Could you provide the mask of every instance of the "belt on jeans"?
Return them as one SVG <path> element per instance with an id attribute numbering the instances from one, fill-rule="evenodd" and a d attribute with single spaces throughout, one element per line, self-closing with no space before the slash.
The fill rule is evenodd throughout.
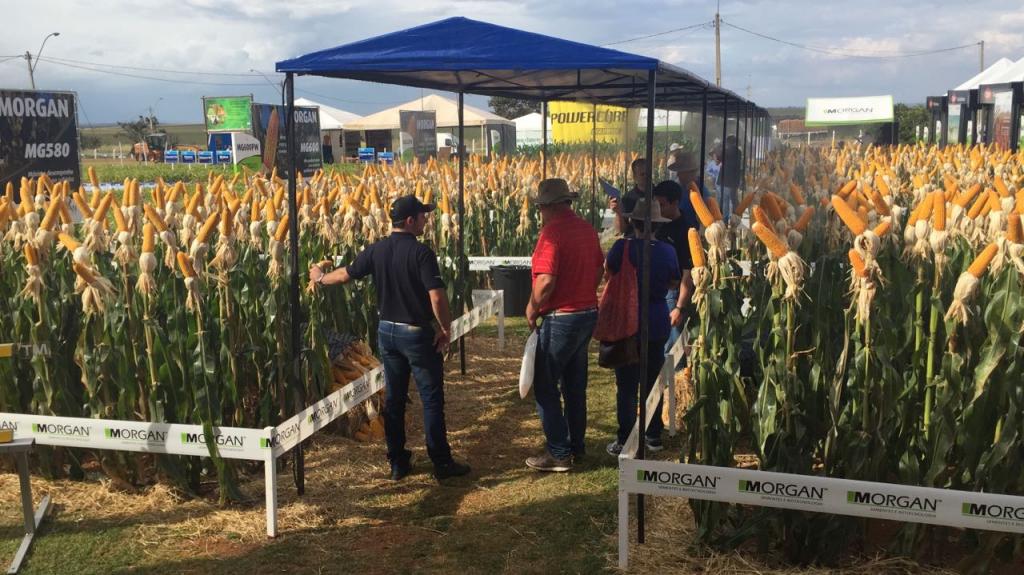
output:
<path id="1" fill-rule="evenodd" d="M 386 323 L 406 327 L 411 327 L 420 329 L 424 329 L 431 326 L 429 325 L 411 324 L 400 322 L 396 322 L 388 320 L 380 320 L 379 324 L 380 323 Z"/>
<path id="2" fill-rule="evenodd" d="M 544 315 L 553 317 L 562 316 L 567 316 L 583 314 L 589 313 L 598 311 L 596 307 L 583 310 L 575 311 L 563 311 L 555 310 Z"/>

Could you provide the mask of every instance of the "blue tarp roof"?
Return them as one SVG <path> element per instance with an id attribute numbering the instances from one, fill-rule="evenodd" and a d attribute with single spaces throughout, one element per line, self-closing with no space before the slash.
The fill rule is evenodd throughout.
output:
<path id="1" fill-rule="evenodd" d="M 304 55 L 277 63 L 276 70 L 280 72 L 351 79 L 475 94 L 538 100 L 573 100 L 633 107 L 647 107 L 647 79 L 649 71 L 656 70 L 657 83 L 656 104 L 658 108 L 692 109 L 700 107 L 703 91 L 707 88 L 710 108 L 717 109 L 728 98 L 730 107 L 747 102 L 735 94 L 717 87 L 696 75 L 652 58 L 463 18 L 455 17 Z"/>

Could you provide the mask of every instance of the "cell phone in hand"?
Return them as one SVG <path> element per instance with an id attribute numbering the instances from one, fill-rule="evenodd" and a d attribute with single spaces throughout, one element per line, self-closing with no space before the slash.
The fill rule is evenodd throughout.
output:
<path id="1" fill-rule="evenodd" d="M 621 196 L 621 191 L 610 183 L 603 179 L 599 179 L 601 185 L 603 190 L 606 194 L 610 198 L 618 200 Z"/>

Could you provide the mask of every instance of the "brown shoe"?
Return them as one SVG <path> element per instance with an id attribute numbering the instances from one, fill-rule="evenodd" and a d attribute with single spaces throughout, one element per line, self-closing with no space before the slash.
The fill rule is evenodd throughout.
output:
<path id="1" fill-rule="evenodd" d="M 528 458 L 526 461 L 526 465 L 536 470 L 550 472 L 567 472 L 571 470 L 572 466 L 572 458 L 568 457 L 563 459 L 556 458 L 546 452 L 542 455 Z"/>

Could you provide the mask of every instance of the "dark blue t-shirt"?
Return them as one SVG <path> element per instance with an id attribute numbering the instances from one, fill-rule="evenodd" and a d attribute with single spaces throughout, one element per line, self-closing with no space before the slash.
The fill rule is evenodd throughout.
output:
<path id="1" fill-rule="evenodd" d="M 670 331 L 669 309 L 665 300 L 668 289 L 678 286 L 681 275 L 675 251 L 669 244 L 661 241 L 651 241 L 651 284 L 649 298 L 649 336 L 652 341 L 667 341 Z M 642 241 L 619 239 L 613 245 L 607 254 L 607 265 L 610 273 L 617 273 L 621 267 L 624 248 L 628 240 L 630 247 L 630 260 L 636 268 L 638 284 L 643 272 L 642 251 Z"/>

